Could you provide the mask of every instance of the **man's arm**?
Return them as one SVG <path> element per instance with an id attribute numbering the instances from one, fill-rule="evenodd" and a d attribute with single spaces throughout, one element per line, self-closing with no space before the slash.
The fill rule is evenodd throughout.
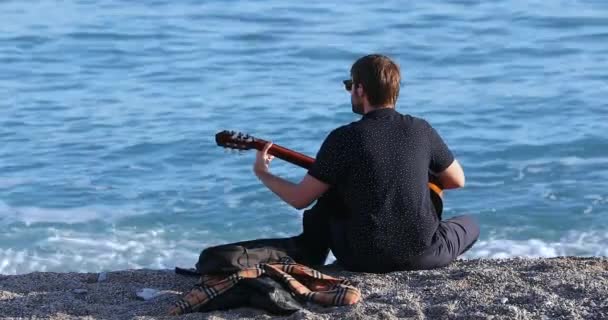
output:
<path id="1" fill-rule="evenodd" d="M 464 187 L 465 183 L 465 178 L 463 170 L 459 162 L 455 159 L 454 155 L 434 128 L 428 125 L 429 130 L 429 138 L 431 158 L 429 169 L 437 179 L 444 189 L 452 189 Z"/>
<path id="2" fill-rule="evenodd" d="M 454 161 L 443 171 L 437 174 L 437 178 L 444 189 L 451 189 L 460 188 L 464 187 L 465 183 L 465 178 L 463 170 L 461 166 L 455 158 Z"/>
<path id="3" fill-rule="evenodd" d="M 329 185 L 307 174 L 300 183 L 296 184 L 274 175 L 268 171 L 268 166 L 274 157 L 267 154 L 268 149 L 273 145 L 269 142 L 262 151 L 258 151 L 256 157 L 256 161 L 254 165 L 254 172 L 261 182 L 284 201 L 297 209 L 302 209 L 307 207 L 329 189 Z"/>

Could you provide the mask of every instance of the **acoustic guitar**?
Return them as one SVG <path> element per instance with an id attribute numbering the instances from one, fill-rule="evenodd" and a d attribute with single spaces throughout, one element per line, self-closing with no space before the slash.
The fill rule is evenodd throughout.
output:
<path id="1" fill-rule="evenodd" d="M 238 150 L 252 150 L 250 149 L 263 150 L 268 141 L 254 137 L 250 135 L 239 132 L 224 130 L 216 134 L 215 139 L 218 146 Z M 268 151 L 269 154 L 288 162 L 299 166 L 305 169 L 309 169 L 315 161 L 315 159 L 298 152 L 288 149 L 274 143 Z M 432 203 L 440 220 L 443 209 L 443 190 L 434 176 L 429 173 L 429 180 L 428 185 Z"/>

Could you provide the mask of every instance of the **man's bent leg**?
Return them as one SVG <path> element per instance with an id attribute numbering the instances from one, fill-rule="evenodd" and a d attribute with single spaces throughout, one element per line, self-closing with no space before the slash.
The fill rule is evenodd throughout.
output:
<path id="1" fill-rule="evenodd" d="M 310 266 L 323 265 L 325 262 L 329 253 L 330 233 L 329 219 L 331 212 L 331 198 L 325 195 L 318 199 L 316 203 L 311 209 L 304 211 L 303 218 L 303 233 L 294 238 L 300 251 L 299 258 L 302 263 Z"/>
<path id="2" fill-rule="evenodd" d="M 445 266 L 452 262 L 460 255 L 469 250 L 478 239 L 480 231 L 479 226 L 472 217 L 464 215 L 441 221 L 437 231 L 433 239 L 433 249 L 416 258 L 412 261 L 411 268 L 420 270 L 425 269 L 431 269 Z"/>
<path id="3" fill-rule="evenodd" d="M 207 248 L 202 252 L 196 265 L 198 272 L 203 273 L 228 272 L 253 266 L 259 263 L 275 262 L 286 256 L 293 258 L 296 262 L 311 266 L 323 265 L 329 253 L 329 243 L 330 239 L 329 218 L 334 208 L 333 195 L 328 192 L 318 200 L 312 208 L 303 212 L 303 232 L 298 236 L 287 238 L 260 239 L 231 243 Z"/>
<path id="4" fill-rule="evenodd" d="M 448 253 L 451 257 L 453 261 L 460 255 L 469 250 L 478 239 L 480 232 L 479 226 L 471 216 L 464 215 L 462 216 L 458 216 L 441 222 L 446 230 L 446 244 L 448 248 Z"/>

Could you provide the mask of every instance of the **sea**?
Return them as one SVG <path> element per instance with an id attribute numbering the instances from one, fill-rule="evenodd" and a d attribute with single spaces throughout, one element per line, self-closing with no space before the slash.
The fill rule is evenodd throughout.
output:
<path id="1" fill-rule="evenodd" d="M 481 238 L 463 258 L 608 256 L 608 0 L 513 0 L 345 1 L 325 0 L 292 1 L 162 0 L 1 0 L 0 5 L 0 274 L 22 274 L 32 272 L 96 272 L 121 269 L 193 267 L 201 250 L 212 245 L 256 238 L 285 237 L 301 233 L 302 211 L 290 207 L 262 185 L 252 172 L 255 151 L 231 152 L 216 145 L 214 135 L 221 130 L 233 130 L 249 134 L 314 157 L 330 130 L 361 118 L 351 112 L 350 98 L 342 84 L 356 58 L 378 52 L 393 58 L 401 66 L 402 86 L 396 110 L 428 120 L 444 139 L 466 171 L 467 183 L 464 189 L 445 192 L 445 218 L 470 213 L 481 225 Z M 307 171 L 276 158 L 270 171 L 296 183 Z"/>

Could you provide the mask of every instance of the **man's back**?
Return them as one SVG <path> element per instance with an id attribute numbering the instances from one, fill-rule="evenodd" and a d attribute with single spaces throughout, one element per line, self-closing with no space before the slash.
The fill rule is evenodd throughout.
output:
<path id="1" fill-rule="evenodd" d="M 431 246 L 431 241 L 439 223 L 437 216 L 433 209 L 427 184 L 429 168 L 435 172 L 441 172 L 451 164 L 454 159 L 452 154 L 431 126 L 424 120 L 401 114 L 391 108 L 383 108 L 367 113 L 361 120 L 334 130 L 326 140 L 318 154 L 315 164 L 309 174 L 335 187 L 346 207 L 347 215 L 336 222 L 341 230 L 335 233 L 343 237 L 343 241 L 333 241 L 332 249 L 339 260 L 353 270 L 367 270 L 371 268 L 390 269 L 407 263 L 410 258 L 419 254 Z"/>

